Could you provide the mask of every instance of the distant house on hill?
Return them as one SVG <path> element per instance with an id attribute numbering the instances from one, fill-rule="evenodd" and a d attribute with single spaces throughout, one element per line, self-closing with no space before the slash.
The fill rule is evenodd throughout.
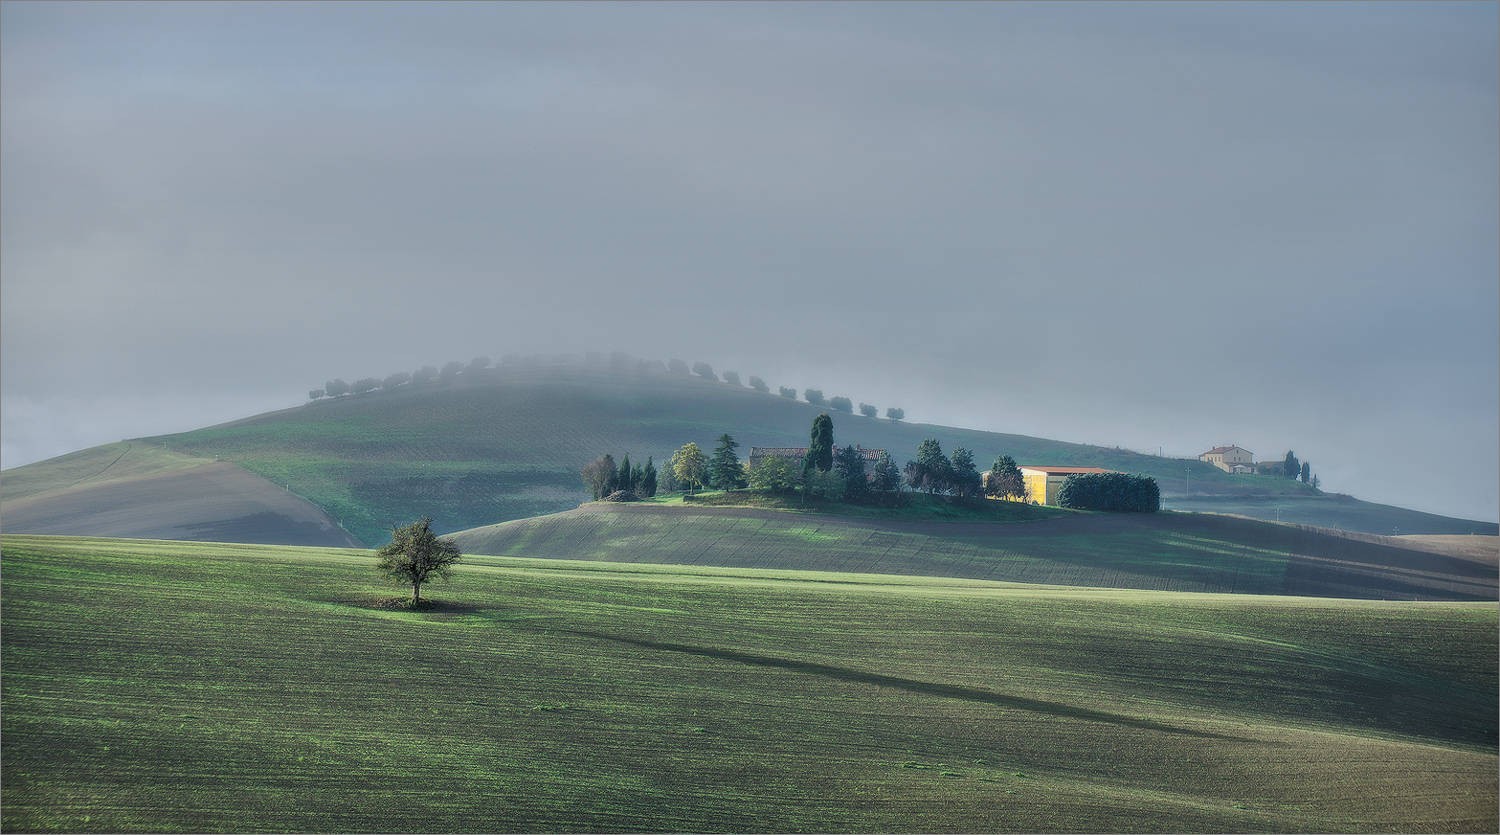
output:
<path id="1" fill-rule="evenodd" d="M 758 447 L 752 447 L 748 457 L 748 466 L 753 469 L 765 458 L 783 458 L 791 461 L 800 469 L 807 452 L 807 447 L 776 448 Z M 867 478 L 873 477 L 873 469 L 875 464 L 884 453 L 885 449 L 866 449 L 856 445 L 856 449 L 860 452 L 865 461 Z"/>
<path id="2" fill-rule="evenodd" d="M 1058 493 L 1068 476 L 1076 474 L 1107 473 L 1116 471 L 1095 467 L 1068 467 L 1024 465 L 1019 467 L 1026 487 L 1029 501 L 1045 505 L 1056 505 Z"/>
<path id="3" fill-rule="evenodd" d="M 1199 460 L 1209 463 L 1226 472 L 1235 473 L 1254 473 L 1253 462 L 1254 456 L 1250 451 L 1237 446 L 1230 445 L 1216 447 L 1200 455 Z"/>

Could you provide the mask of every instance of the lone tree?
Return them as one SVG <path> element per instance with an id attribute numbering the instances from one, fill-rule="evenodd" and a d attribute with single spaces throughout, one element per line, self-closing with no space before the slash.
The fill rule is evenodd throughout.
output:
<path id="1" fill-rule="evenodd" d="M 877 407 L 871 404 L 861 402 L 859 405 L 859 411 L 863 416 L 873 418 L 877 416 L 878 412 Z"/>
<path id="2" fill-rule="evenodd" d="M 897 422 L 903 420 L 905 416 L 904 409 L 896 407 L 888 407 L 886 410 L 886 417 L 893 422 Z"/>
<path id="3" fill-rule="evenodd" d="M 392 541 L 377 552 L 379 570 L 396 583 L 403 585 L 410 584 L 413 591 L 412 606 L 421 604 L 420 586 L 434 576 L 447 578 L 452 566 L 460 561 L 460 550 L 452 542 L 441 539 L 431 530 L 431 518 L 423 518 L 404 527 L 393 528 Z"/>
<path id="4" fill-rule="evenodd" d="M 804 472 L 814 469 L 826 473 L 832 469 L 834 449 L 833 440 L 833 425 L 830 417 L 824 412 L 814 419 L 811 429 L 809 446 L 805 456 L 803 468 Z"/>

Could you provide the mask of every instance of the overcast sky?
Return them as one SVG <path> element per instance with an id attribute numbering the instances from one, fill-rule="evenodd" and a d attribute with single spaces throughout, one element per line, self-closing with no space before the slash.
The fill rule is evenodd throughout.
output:
<path id="1" fill-rule="evenodd" d="M 108 4 L 7 2 L 0 6 L 0 444 L 5 468 L 120 438 L 180 430 L 296 403 L 328 377 L 351 379 L 486 354 L 620 349 L 652 358 L 676 357 L 906 410 L 910 419 L 1190 455 L 1232 441 L 1270 458 L 1294 448 L 1332 490 L 1446 514 L 1496 520 L 1500 422 L 1500 105 L 1496 3 L 828 4 Z"/>

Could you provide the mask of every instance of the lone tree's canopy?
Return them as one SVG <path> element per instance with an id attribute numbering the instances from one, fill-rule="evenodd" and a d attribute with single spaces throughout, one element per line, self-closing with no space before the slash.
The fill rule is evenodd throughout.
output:
<path id="1" fill-rule="evenodd" d="M 453 543 L 439 538 L 431 529 L 431 518 L 424 518 L 409 525 L 393 529 L 392 541 L 377 551 L 378 568 L 393 581 L 403 585 L 410 584 L 413 590 L 413 604 L 420 604 L 420 586 L 433 577 L 447 577 L 453 565 L 460 560 L 460 551 Z"/>

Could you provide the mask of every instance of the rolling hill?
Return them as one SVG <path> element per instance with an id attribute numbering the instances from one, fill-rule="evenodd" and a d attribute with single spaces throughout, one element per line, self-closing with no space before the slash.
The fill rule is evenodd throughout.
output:
<path id="1" fill-rule="evenodd" d="M 388 608 L 368 551 L 4 536 L 0 639 L 5 676 L 0 698 L 0 827 L 7 831 L 747 831 L 1028 832 L 1049 831 L 1496 831 L 1497 604 L 1364 601 L 1026 586 L 960 579 L 471 557 L 424 612 Z"/>
<path id="2" fill-rule="evenodd" d="M 1387 537 L 1353 537 L 1248 519 L 1195 513 L 1111 514 L 1055 511 L 1046 518 L 1009 522 L 871 518 L 750 508 L 673 505 L 592 503 L 575 510 L 457 532 L 450 537 L 467 553 L 630 562 L 958 577 L 1041 584 L 1180 591 L 1416 600 L 1496 600 L 1500 592 L 1500 551 L 1491 537 L 1488 551 L 1446 548 Z"/>
<path id="3" fill-rule="evenodd" d="M 818 406 L 685 375 L 618 373 L 594 368 L 509 366 L 464 375 L 454 380 L 323 400 L 196 431 L 134 440 L 132 445 L 199 460 L 231 463 L 311 503 L 360 543 L 382 542 L 391 526 L 427 514 L 440 530 L 450 531 L 568 509 L 586 498 L 577 473 L 584 463 L 605 451 L 662 461 L 687 440 L 711 450 L 715 438 L 726 431 L 748 447 L 803 445 Z M 1004 453 L 1024 463 L 1101 466 L 1157 476 L 1168 506 L 1232 512 L 1377 533 L 1440 534 L 1496 533 L 1496 526 L 1321 494 L 1290 480 L 1225 474 L 1207 464 L 1037 438 L 835 414 L 835 441 L 889 449 L 898 462 L 911 458 L 922 438 L 936 437 L 946 449 L 969 447 L 981 465 Z M 130 477 L 116 479 L 110 492 L 78 495 L 59 470 L 75 471 L 67 456 L 7 471 L 0 481 L 0 500 L 8 531 L 124 535 L 119 527 L 98 528 L 98 519 L 129 493 Z M 184 483 L 180 517 L 154 513 L 161 526 L 193 539 L 192 530 L 231 526 L 248 541 L 283 541 L 284 531 L 270 523 L 262 536 L 252 522 L 266 509 L 255 505 L 200 510 L 202 491 Z M 55 485 L 46 496 L 15 490 L 37 482 Z M 165 508 L 172 484 L 155 487 L 156 505 Z M 1181 496 L 1185 470 L 1192 472 L 1192 496 Z M 19 498 L 30 498 L 24 513 L 12 509 Z"/>

